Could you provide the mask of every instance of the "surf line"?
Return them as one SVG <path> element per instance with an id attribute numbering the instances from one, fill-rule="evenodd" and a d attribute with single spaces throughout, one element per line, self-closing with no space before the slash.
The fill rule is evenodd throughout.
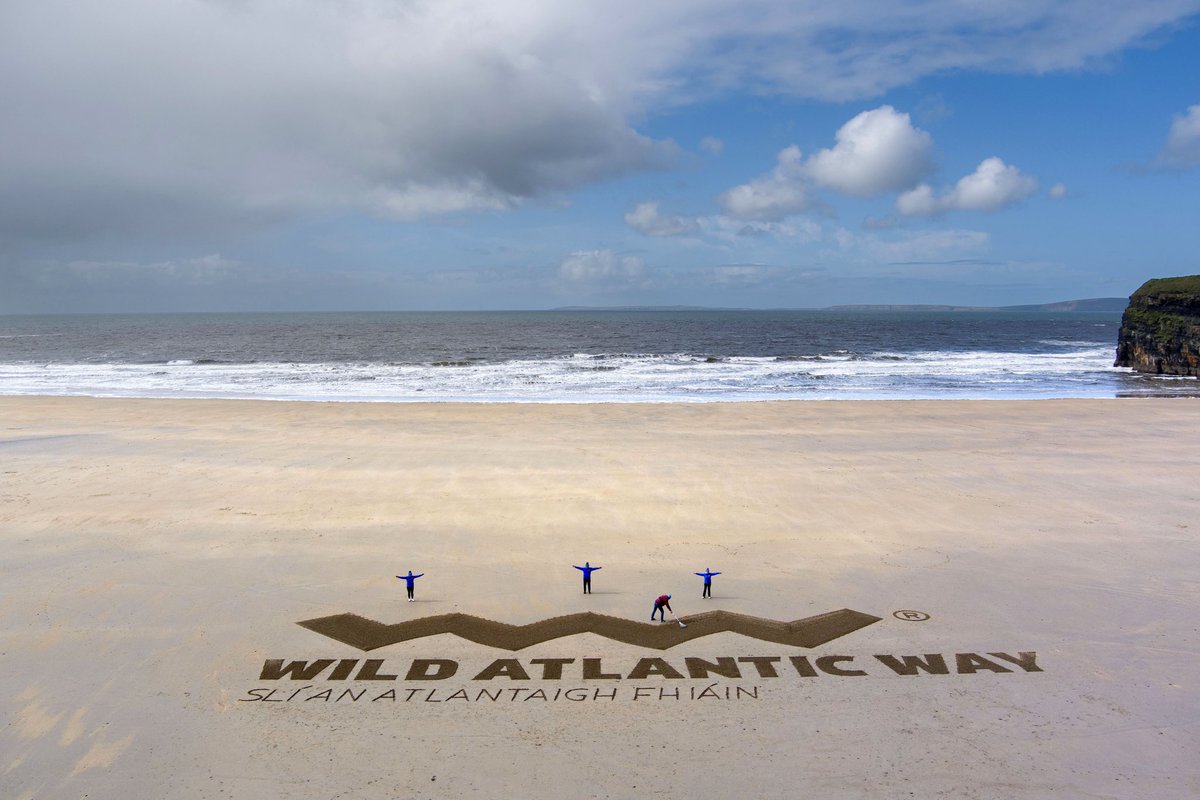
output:
<path id="1" fill-rule="evenodd" d="M 714 658 L 684 657 L 682 667 L 662 657 L 644 657 L 626 671 L 615 671 L 600 658 L 532 658 L 525 664 L 514 658 L 498 658 L 474 674 L 472 681 L 513 680 L 562 680 L 569 666 L 572 680 L 643 680 L 652 678 L 705 680 L 711 678 L 741 679 L 746 677 L 772 679 L 794 674 L 802 678 L 841 677 L 865 677 L 869 675 L 914 676 L 972 675 L 982 673 L 1042 673 L 1035 651 L 997 652 L 976 652 L 909 654 L 876 654 L 870 657 L 847 655 L 793 656 L 723 656 Z M 326 658 L 309 660 L 266 659 L 259 675 L 259 681 L 441 681 L 458 675 L 461 664 L 457 660 L 442 658 L 416 658 L 408 662 L 407 670 L 387 665 L 386 659 Z"/>

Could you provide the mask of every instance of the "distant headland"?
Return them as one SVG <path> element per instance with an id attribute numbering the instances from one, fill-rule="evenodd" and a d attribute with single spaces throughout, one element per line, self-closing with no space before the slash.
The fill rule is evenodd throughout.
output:
<path id="1" fill-rule="evenodd" d="M 915 304 L 864 304 L 838 305 L 801 310 L 848 312 L 1038 312 L 1061 313 L 1100 313 L 1121 314 L 1129 303 L 1125 297 L 1069 300 L 1043 304 L 1000 306 L 982 306 Z M 743 308 L 676 305 L 630 305 L 626 306 L 565 306 L 548 309 L 552 311 L 734 311 L 751 310 Z"/>

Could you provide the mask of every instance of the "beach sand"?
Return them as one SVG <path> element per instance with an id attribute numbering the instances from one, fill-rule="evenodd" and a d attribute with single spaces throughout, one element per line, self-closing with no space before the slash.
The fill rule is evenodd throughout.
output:
<path id="1" fill-rule="evenodd" d="M 0 798 L 754 797 L 759 798 L 1193 798 L 1200 795 L 1200 434 L 1200 400 L 809 402 L 671 405 L 418 405 L 0 397 Z M 443 632 L 363 649 L 296 623 L 348 614 L 388 625 L 459 614 L 519 627 L 578 613 L 543 630 L 569 634 L 513 650 Z M 847 609 L 862 623 L 810 648 L 728 630 L 680 641 L 621 642 L 571 625 L 643 635 L 654 597 L 665 592 L 684 622 L 780 632 L 786 623 Z M 324 659 L 332 661 L 310 680 L 274 679 L 270 665 Z M 602 565 L 585 597 L 574 564 Z M 438 623 L 470 633 L 488 625 L 453 615 Z M 411 604 L 395 574 L 422 573 Z M 720 571 L 706 600 L 695 572 Z"/>

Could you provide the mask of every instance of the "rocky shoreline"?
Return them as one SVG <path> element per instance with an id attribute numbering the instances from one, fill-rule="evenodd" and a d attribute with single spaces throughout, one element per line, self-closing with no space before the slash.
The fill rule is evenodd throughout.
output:
<path id="1" fill-rule="evenodd" d="M 1129 305 L 1124 313 L 1119 334 L 1115 366 L 1128 367 L 1139 372 L 1162 375 L 1200 376 L 1200 275 L 1149 280 L 1130 297 Z"/>

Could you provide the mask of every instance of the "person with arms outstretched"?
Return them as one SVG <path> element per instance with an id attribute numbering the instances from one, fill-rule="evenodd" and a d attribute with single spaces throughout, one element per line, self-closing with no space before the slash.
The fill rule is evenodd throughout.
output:
<path id="1" fill-rule="evenodd" d="M 654 602 L 654 608 L 652 612 L 651 621 L 654 621 L 656 615 L 661 615 L 661 621 L 665 623 L 665 614 L 666 610 L 670 610 L 673 615 L 674 613 L 669 603 L 671 596 L 670 594 L 665 594 L 658 597 Z"/>
<path id="2" fill-rule="evenodd" d="M 712 577 L 721 574 L 720 572 L 712 572 L 707 566 L 704 573 L 694 573 L 694 574 L 703 578 L 703 589 L 702 598 L 711 598 Z"/>
<path id="3" fill-rule="evenodd" d="M 415 580 L 423 576 L 423 573 L 414 575 L 410 568 L 408 571 L 406 576 L 396 576 L 397 578 L 405 581 L 407 590 L 407 598 L 409 602 L 414 602 L 414 596 Z"/>
<path id="4" fill-rule="evenodd" d="M 583 593 L 587 594 L 591 594 L 591 573 L 602 568 L 603 567 L 592 567 L 589 562 L 585 561 L 585 565 L 581 567 L 576 565 L 573 565 L 575 569 L 581 570 L 583 574 Z"/>

